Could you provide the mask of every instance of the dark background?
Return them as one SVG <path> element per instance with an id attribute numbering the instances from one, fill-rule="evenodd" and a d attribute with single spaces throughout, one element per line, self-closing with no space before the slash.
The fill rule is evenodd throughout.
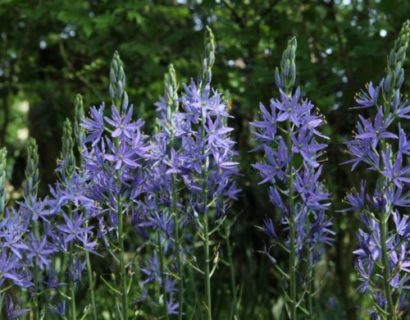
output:
<path id="1" fill-rule="evenodd" d="M 357 284 L 352 261 L 357 227 L 357 217 L 340 213 L 346 193 L 366 172 L 351 173 L 349 167 L 340 165 L 346 157 L 343 151 L 343 142 L 353 131 L 358 111 L 348 109 L 354 105 L 354 95 L 369 81 L 379 81 L 385 69 L 387 54 L 405 19 L 410 18 L 410 1 L 390 0 L 383 1 L 355 0 L 292 1 L 288 0 L 212 0 L 193 1 L 47 0 L 42 1 L 0 0 L 0 145 L 9 149 L 10 196 L 19 199 L 25 164 L 25 146 L 28 136 L 34 137 L 39 143 L 43 195 L 47 193 L 47 184 L 55 180 L 54 169 L 59 151 L 62 123 L 66 117 L 73 117 L 75 93 L 82 93 L 87 107 L 108 100 L 108 71 L 113 51 L 118 50 L 126 67 L 128 93 L 138 115 L 146 120 L 148 133 L 154 122 L 154 103 L 163 92 L 163 76 L 169 63 L 174 63 L 180 84 L 199 74 L 203 47 L 203 30 L 205 25 L 210 25 L 216 36 L 216 61 L 213 72 L 213 85 L 224 93 L 236 119 L 232 121 L 241 157 L 242 174 L 240 183 L 244 191 L 240 200 L 230 213 L 236 220 L 232 233 L 238 286 L 242 287 L 241 317 L 269 318 L 274 305 L 281 302 L 278 281 L 265 258 L 257 252 L 263 248 L 264 237 L 255 226 L 260 224 L 264 216 L 275 213 L 262 187 L 256 187 L 257 176 L 249 167 L 256 157 L 248 151 L 254 146 L 250 136 L 249 123 L 257 113 L 259 100 L 266 103 L 277 94 L 274 84 L 274 69 L 279 63 L 282 52 L 290 36 L 297 35 L 297 80 L 306 96 L 319 108 L 327 120 L 325 131 L 331 138 L 327 156 L 325 178 L 333 197 L 331 212 L 337 234 L 335 244 L 320 267 L 318 278 L 326 279 L 320 302 L 324 319 L 356 319 L 367 303 L 354 291 Z M 223 287 L 228 273 L 221 270 L 217 276 L 222 284 L 214 289 L 217 300 L 216 309 L 222 308 L 225 300 Z"/>

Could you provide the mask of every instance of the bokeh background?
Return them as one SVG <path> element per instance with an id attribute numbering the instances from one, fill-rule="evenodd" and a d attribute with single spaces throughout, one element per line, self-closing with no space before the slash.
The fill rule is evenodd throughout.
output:
<path id="1" fill-rule="evenodd" d="M 213 29 L 217 42 L 213 85 L 223 92 L 235 117 L 232 121 L 241 158 L 243 195 L 230 213 L 235 223 L 231 231 L 237 282 L 241 290 L 241 319 L 268 319 L 281 303 L 278 279 L 259 250 L 263 249 L 264 237 L 256 227 L 266 215 L 275 214 L 262 188 L 257 187 L 257 177 L 250 167 L 256 155 L 249 153 L 253 145 L 248 124 L 257 114 L 259 100 L 265 103 L 276 93 L 273 74 L 288 40 L 294 34 L 298 39 L 297 64 L 297 80 L 306 96 L 317 106 L 327 119 L 326 132 L 331 137 L 327 158 L 325 178 L 333 197 L 331 212 L 337 234 L 334 247 L 330 249 L 318 278 L 325 286 L 320 300 L 324 319 L 358 319 L 366 306 L 366 301 L 354 291 L 357 286 L 352 253 L 356 245 L 357 217 L 340 212 L 345 194 L 366 172 L 351 173 L 349 167 L 341 165 L 345 158 L 343 141 L 352 133 L 358 112 L 348 109 L 354 105 L 354 96 L 369 80 L 378 81 L 384 72 L 387 54 L 404 21 L 410 17 L 410 1 L 406 0 L 160 0 L 0 0 L 0 146 L 8 147 L 10 184 L 8 188 L 11 200 L 18 200 L 25 167 L 25 147 L 28 137 L 34 137 L 39 145 L 43 196 L 49 191 L 47 185 L 55 180 L 54 170 L 61 143 L 60 139 L 64 118 L 73 118 L 75 94 L 82 93 L 87 107 L 108 100 L 108 77 L 109 63 L 114 51 L 118 50 L 126 66 L 127 90 L 138 116 L 146 120 L 148 133 L 154 124 L 154 103 L 163 93 L 163 77 L 169 63 L 174 63 L 181 85 L 199 73 L 203 47 L 203 30 L 207 24 Z M 223 308 L 226 299 L 224 285 L 229 286 L 229 276 L 222 263 L 217 273 L 214 290 L 216 309 Z"/>

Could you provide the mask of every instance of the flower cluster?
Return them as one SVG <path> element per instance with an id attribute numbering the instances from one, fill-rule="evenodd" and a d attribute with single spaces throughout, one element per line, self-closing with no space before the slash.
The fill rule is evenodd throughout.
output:
<path id="1" fill-rule="evenodd" d="M 369 293 L 373 300 L 374 312 L 384 319 L 397 319 L 401 313 L 402 303 L 405 296 L 405 291 L 410 289 L 409 275 L 410 271 L 410 257 L 408 243 L 410 236 L 410 225 L 408 221 L 408 217 L 403 215 L 402 210 L 410 206 L 409 190 L 410 184 L 410 168 L 408 161 L 410 147 L 407 135 L 401 125 L 401 120 L 410 118 L 410 107 L 407 100 L 402 97 L 401 90 L 404 79 L 403 65 L 410 35 L 410 24 L 406 22 L 388 58 L 387 76 L 376 85 L 369 83 L 366 89 L 361 92 L 356 99 L 359 109 L 368 108 L 374 110 L 372 118 L 365 118 L 361 116 L 357 125 L 354 139 L 347 142 L 348 151 L 352 159 L 348 161 L 352 166 L 352 171 L 362 162 L 368 170 L 374 174 L 377 180 L 374 185 L 362 181 L 359 191 L 347 195 L 348 210 L 360 213 L 360 219 L 363 225 L 358 234 L 359 248 L 354 251 L 356 258 L 356 268 L 362 283 L 359 287 L 359 291 Z"/>
<path id="2" fill-rule="evenodd" d="M 192 81 L 189 86 L 185 86 L 185 94 L 181 99 L 181 111 L 175 115 L 175 134 L 181 146 L 179 152 L 175 154 L 170 165 L 170 171 L 180 173 L 186 186 L 190 193 L 190 209 L 193 214 L 204 214 L 210 202 L 217 211 L 217 217 L 222 216 L 226 211 L 228 204 L 227 200 L 236 198 L 239 191 L 232 177 L 238 173 L 238 164 L 233 160 L 236 154 L 233 149 L 234 143 L 229 134 L 233 130 L 226 125 L 229 115 L 225 104 L 217 92 L 211 93 L 211 89 L 209 84 L 199 87 Z M 203 189 L 207 189 L 207 197 L 203 198 Z"/>
<path id="3" fill-rule="evenodd" d="M 325 212 L 329 206 L 329 195 L 325 190 L 320 180 L 322 169 L 320 158 L 327 144 L 318 142 L 318 139 L 327 139 L 318 129 L 323 123 L 323 119 L 315 113 L 313 104 L 309 101 L 301 98 L 301 92 L 298 87 L 292 93 L 295 77 L 294 59 L 296 47 L 296 39 L 291 39 L 283 55 L 282 62 L 282 73 L 276 76 L 280 99 L 271 99 L 269 109 L 260 103 L 261 119 L 250 124 L 255 128 L 254 136 L 258 144 L 254 151 L 260 151 L 264 156 L 264 161 L 252 165 L 262 177 L 260 184 L 269 184 L 269 198 L 272 203 L 281 213 L 280 221 L 282 231 L 287 231 L 284 244 L 272 218 L 265 218 L 263 229 L 274 244 L 280 244 L 290 255 L 289 275 L 290 282 L 294 281 L 296 266 L 304 259 L 308 260 L 309 265 L 313 265 L 321 256 L 324 244 L 330 244 L 333 233 L 330 229 L 332 223 L 325 217 Z M 296 293 L 292 288 L 289 296 L 292 305 L 296 304 Z M 268 248 L 266 252 L 273 261 L 275 261 Z M 292 72 L 287 72 L 287 65 L 292 66 Z M 291 282 L 290 287 L 297 285 Z"/>
<path id="4" fill-rule="evenodd" d="M 182 316 L 183 300 L 181 283 L 183 282 L 182 261 L 188 252 L 194 254 L 193 250 L 184 240 L 189 236 L 188 225 L 205 238 L 209 237 L 208 224 L 222 220 L 232 200 L 236 200 L 239 190 L 235 184 L 234 176 L 238 174 L 238 164 L 234 160 L 236 153 L 233 148 L 234 143 L 230 136 L 232 129 L 227 126 L 229 116 L 227 107 L 219 93 L 211 89 L 210 83 L 213 52 L 212 41 L 206 43 L 207 51 L 202 78 L 198 84 L 193 81 L 185 87 L 182 96 L 178 98 L 176 78 L 172 65 L 165 81 L 166 95 L 157 105 L 159 129 L 153 137 L 150 148 L 150 164 L 149 174 L 152 187 L 151 192 L 144 198 L 145 217 L 138 219 L 140 227 L 152 227 L 160 232 L 161 237 L 158 242 L 159 252 L 159 259 L 154 257 L 151 261 L 158 261 L 159 268 L 165 268 L 164 256 L 176 255 L 176 265 L 168 263 L 168 268 L 177 270 L 178 274 L 179 299 L 177 304 L 172 300 L 174 290 L 167 274 L 163 279 L 157 276 L 150 279 L 160 285 L 168 282 L 163 294 L 168 297 L 166 309 L 168 313 L 178 309 L 179 316 Z M 143 274 L 158 274 L 150 269 L 144 268 Z M 209 258 L 207 258 L 205 270 L 209 265 Z"/>
<path id="5" fill-rule="evenodd" d="M 121 312 L 123 318 L 128 319 L 129 306 L 128 295 L 132 287 L 133 263 L 128 263 L 125 256 L 125 234 L 127 234 L 127 222 L 129 216 L 132 221 L 140 221 L 141 213 L 138 209 L 141 205 L 142 196 L 154 186 L 147 172 L 150 148 L 147 142 L 147 136 L 141 131 L 144 123 L 141 119 L 134 120 L 133 106 L 129 104 L 128 96 L 125 90 L 125 76 L 122 61 L 116 51 L 111 64 L 110 75 L 110 95 L 112 99 L 112 104 L 109 115 L 105 116 L 105 105 L 90 108 L 90 117 L 83 120 L 82 125 L 86 132 L 84 138 L 85 145 L 82 150 L 84 176 L 87 180 L 85 192 L 95 203 L 94 215 L 98 226 L 98 235 L 102 244 L 113 259 L 113 272 L 118 272 L 120 279 L 118 289 L 121 293 L 121 299 L 117 299 L 117 307 Z M 135 231 L 139 232 L 139 227 L 137 222 Z"/>
<path id="6" fill-rule="evenodd" d="M 17 208 L 7 208 L 0 225 L 1 259 L 2 270 L 1 287 L 7 286 L 7 281 L 13 282 L 16 286 L 28 289 L 31 294 L 31 303 L 37 317 L 44 315 L 50 310 L 59 313 L 64 312 L 64 299 L 57 293 L 65 287 L 63 283 L 67 281 L 73 285 L 79 281 L 84 267 L 82 260 L 85 251 L 93 251 L 97 243 L 91 240 L 93 236 L 92 227 L 87 227 L 87 222 L 93 214 L 93 201 L 83 194 L 85 179 L 75 167 L 75 161 L 72 151 L 72 134 L 70 122 L 66 122 L 64 127 L 63 150 L 57 171 L 60 179 L 51 190 L 51 196 L 44 199 L 39 199 L 37 194 L 39 181 L 38 164 L 38 153 L 36 143 L 31 139 L 28 145 L 28 159 L 25 173 L 26 177 L 23 188 L 24 200 L 20 202 Z M 19 308 L 7 295 L 8 313 L 21 316 L 29 310 Z M 57 266 L 56 261 L 67 261 L 64 265 Z M 45 294 L 48 298 L 47 303 L 43 298 Z"/>

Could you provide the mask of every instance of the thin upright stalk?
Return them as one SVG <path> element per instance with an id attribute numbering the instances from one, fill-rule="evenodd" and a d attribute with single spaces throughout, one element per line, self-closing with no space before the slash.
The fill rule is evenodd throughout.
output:
<path id="1" fill-rule="evenodd" d="M 175 178 L 176 177 L 172 176 L 172 209 L 175 219 L 175 236 L 176 240 L 175 243 L 176 259 L 178 278 L 177 280 L 178 284 L 178 301 L 179 305 L 178 312 L 178 319 L 181 320 L 183 319 L 183 315 L 184 293 L 184 280 L 183 267 L 181 261 L 180 225 L 179 216 L 177 210 L 177 206 L 176 183 Z"/>
<path id="2" fill-rule="evenodd" d="M 209 239 L 208 220 L 208 216 L 206 211 L 204 214 L 204 243 L 205 265 L 205 282 L 206 300 L 207 318 L 208 320 L 212 320 L 212 308 L 211 291 L 210 270 L 210 265 L 209 244 Z"/>
<path id="3" fill-rule="evenodd" d="M 313 265 L 311 261 L 311 253 L 309 253 L 308 268 L 308 276 L 309 274 L 308 283 L 308 297 L 307 295 L 308 303 L 309 319 L 311 320 L 315 320 L 314 308 L 313 303 L 314 285 L 314 270 Z"/>
<path id="4" fill-rule="evenodd" d="M 204 273 L 205 279 L 205 290 L 206 298 L 205 305 L 207 316 L 207 320 L 212 320 L 212 303 L 211 290 L 210 267 L 209 240 L 208 211 L 208 174 L 206 165 L 208 161 L 206 156 L 205 147 L 203 147 L 201 152 L 203 160 L 205 159 L 201 169 L 202 187 L 202 199 L 204 208 L 203 211 L 203 229 L 204 233 L 203 238 L 204 251 L 205 267 Z M 206 119 L 202 114 L 201 125 L 202 130 L 201 134 L 203 140 L 205 135 L 206 129 L 205 131 L 206 124 L 205 126 Z M 202 96 L 203 88 L 201 85 L 200 93 Z"/>
<path id="5" fill-rule="evenodd" d="M 86 260 L 88 279 L 89 283 L 89 287 L 91 299 L 91 305 L 93 320 L 98 320 L 97 314 L 97 310 L 95 296 L 95 290 L 94 286 L 95 286 L 91 263 L 90 259 L 90 255 L 88 251 L 86 251 Z"/>
<path id="6" fill-rule="evenodd" d="M 34 267 L 34 279 L 36 290 L 33 300 L 35 306 L 34 307 L 34 320 L 39 320 L 40 318 L 41 311 L 39 297 L 39 293 L 41 284 L 40 275 L 41 277 L 40 271 L 36 263 L 35 262 Z M 40 229 L 38 221 L 33 220 L 34 234 L 38 241 L 40 241 Z"/>
<path id="7" fill-rule="evenodd" d="M 294 210 L 294 187 L 293 158 L 290 154 L 291 159 L 289 165 L 288 193 L 289 201 L 289 221 L 290 243 L 289 266 L 289 279 L 290 291 L 289 293 L 291 302 L 290 309 L 290 320 L 297 320 L 297 314 L 296 310 L 297 306 L 296 289 L 296 250 L 297 250 L 295 242 L 296 238 L 295 213 Z M 292 151 L 292 126 L 291 121 L 289 118 L 287 121 L 287 144 L 288 152 L 291 153 Z"/>
<path id="8" fill-rule="evenodd" d="M 74 282 L 70 280 L 69 288 L 70 292 L 70 312 L 71 318 L 72 320 L 76 320 L 77 319 L 76 314 L 76 307 L 75 290 L 75 286 Z"/>
<path id="9" fill-rule="evenodd" d="M 120 269 L 122 284 L 121 292 L 122 304 L 122 312 L 123 320 L 128 320 L 128 288 L 127 273 L 125 260 L 124 241 L 124 213 L 123 215 L 121 196 L 117 197 L 117 203 L 118 207 L 117 211 L 118 219 L 118 239 L 120 251 L 120 255 L 119 259 L 120 263 Z"/>
<path id="10" fill-rule="evenodd" d="M 229 318 L 230 320 L 234 319 L 234 318 L 236 314 L 237 294 L 235 278 L 235 269 L 233 263 L 233 259 L 232 248 L 230 240 L 230 234 L 229 230 L 230 226 L 227 227 L 226 238 L 226 243 L 230 273 L 230 277 L 232 296 L 232 302 L 230 314 Z"/>
<path id="11" fill-rule="evenodd" d="M 198 291 L 197 284 L 194 278 L 193 270 L 192 268 L 188 268 L 187 270 L 189 279 L 188 284 L 190 288 L 191 293 L 193 294 L 195 303 L 194 302 L 194 307 L 193 314 L 197 313 L 196 312 L 196 307 L 199 300 L 199 295 Z M 201 312 L 200 319 L 202 319 L 204 318 L 202 313 Z"/>
<path id="12" fill-rule="evenodd" d="M 389 261 L 387 247 L 388 222 L 389 217 L 391 212 L 389 208 L 389 211 L 382 210 L 379 223 L 380 233 L 381 258 L 382 260 L 383 289 L 386 301 L 386 306 L 385 308 L 388 314 L 388 319 L 394 320 L 398 319 L 394 310 L 394 305 L 389 280 Z M 381 140 L 380 146 L 381 150 L 386 150 L 386 142 Z M 390 104 L 386 104 L 386 108 L 390 108 Z M 382 153 L 380 151 L 380 156 Z M 384 177 L 381 178 L 384 179 Z"/>
<path id="13" fill-rule="evenodd" d="M 169 319 L 168 313 L 167 310 L 167 301 L 166 280 L 165 271 L 164 258 L 164 254 L 161 241 L 160 232 L 158 232 L 157 235 L 157 243 L 159 251 L 159 261 L 160 265 L 161 281 L 161 289 L 163 297 L 163 310 L 165 319 Z"/>
<path id="14" fill-rule="evenodd" d="M 0 293 L 0 318 L 2 318 L 3 314 L 3 306 L 4 294 L 2 293 Z M 1 287 L 0 285 L 0 289 L 1 291 Z"/>
<path id="15" fill-rule="evenodd" d="M 382 262 L 383 284 L 384 292 L 387 303 L 386 307 L 388 314 L 388 319 L 395 320 L 397 319 L 396 312 L 395 314 L 391 290 L 389 282 L 389 262 L 386 243 L 387 239 L 387 226 L 388 216 L 383 210 L 380 220 L 380 230 L 381 240 Z"/>

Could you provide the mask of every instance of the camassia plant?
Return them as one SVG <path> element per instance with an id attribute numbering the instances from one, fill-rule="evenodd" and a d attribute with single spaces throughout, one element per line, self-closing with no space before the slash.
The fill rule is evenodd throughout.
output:
<path id="1" fill-rule="evenodd" d="M 408 20 L 403 26 L 399 36 L 387 59 L 387 75 L 377 84 L 369 83 L 356 99 L 358 105 L 355 109 L 366 109 L 372 114 L 369 118 L 360 115 L 354 138 L 347 142 L 348 152 L 352 159 L 348 161 L 354 170 L 359 164 L 365 165 L 366 169 L 375 176 L 375 184 L 363 180 L 358 191 L 348 195 L 349 210 L 359 213 L 362 226 L 358 234 L 359 248 L 353 252 L 357 258 L 355 263 L 361 284 L 357 290 L 371 298 L 371 319 L 407 319 L 410 315 L 409 311 L 410 267 L 410 255 L 409 251 L 410 229 L 406 208 L 410 206 L 409 190 L 410 184 L 410 167 L 408 163 L 410 152 L 410 146 L 405 128 L 406 122 L 410 117 L 410 106 L 401 93 L 405 76 L 403 68 L 410 35 L 410 24 Z"/>
<path id="2" fill-rule="evenodd" d="M 114 53 L 109 72 L 109 103 L 91 107 L 86 117 L 82 98 L 79 94 L 74 101 L 74 121 L 66 120 L 63 127 L 62 148 L 56 167 L 56 179 L 45 198 L 39 195 L 40 176 L 39 167 L 40 156 L 36 142 L 30 138 L 27 144 L 27 163 L 21 198 L 13 204 L 7 196 L 8 167 L 6 149 L 0 149 L 0 319 L 128 320 L 133 319 L 240 319 L 243 309 L 242 283 L 236 283 L 234 254 L 229 237 L 234 220 L 227 215 L 233 201 L 238 199 L 240 190 L 235 181 L 239 173 L 238 155 L 229 122 L 233 118 L 223 96 L 213 88 L 212 70 L 217 49 L 212 31 L 206 27 L 205 50 L 199 77 L 179 87 L 174 67 L 170 65 L 164 81 L 165 94 L 156 105 L 157 123 L 151 133 L 135 115 L 135 109 L 128 98 L 124 65 L 118 53 Z M 261 158 L 252 166 L 261 176 L 260 184 L 268 185 L 269 200 L 273 206 L 260 227 L 269 238 L 264 250 L 283 289 L 283 295 L 277 301 L 285 300 L 286 311 L 279 319 L 322 319 L 323 304 L 317 299 L 322 292 L 323 282 L 317 274 L 319 262 L 325 262 L 325 248 L 333 241 L 332 221 L 327 215 L 331 200 L 322 178 L 327 137 L 321 130 L 325 120 L 310 101 L 302 97 L 301 89 L 296 86 L 296 38 L 291 38 L 275 74 L 277 97 L 270 100 L 269 107 L 260 104 L 260 118 L 251 123 L 255 142 L 254 152 Z M 410 119 L 410 107 L 402 92 L 404 77 L 403 65 L 410 35 L 410 23 L 406 22 L 388 58 L 387 75 L 376 85 L 371 83 L 357 97 L 358 109 L 367 109 L 370 119 L 360 115 L 354 138 L 346 144 L 353 169 L 363 163 L 375 178 L 361 183 L 359 191 L 348 195 L 349 210 L 359 212 L 362 226 L 358 234 L 358 249 L 354 251 L 360 284 L 358 291 L 370 300 L 372 319 L 405 319 L 409 317 L 410 260 L 409 255 L 410 225 L 406 210 L 410 205 L 410 167 L 408 163 L 410 152 L 405 120 Z M 228 291 L 221 291 L 212 278 L 224 265 L 229 268 L 230 282 Z M 228 301 L 226 312 L 219 314 L 221 295 Z"/>
<path id="3" fill-rule="evenodd" d="M 327 145 L 317 141 L 328 139 L 319 129 L 324 121 L 315 111 L 313 104 L 309 100 L 301 99 L 301 89 L 294 87 L 296 76 L 295 56 L 297 44 L 296 39 L 292 38 L 283 54 L 280 69 L 276 70 L 275 79 L 280 99 L 271 99 L 269 109 L 260 103 L 260 119 L 250 124 L 255 128 L 254 136 L 258 146 L 253 150 L 263 154 L 264 160 L 253 165 L 262 178 L 261 184 L 269 184 L 269 198 L 279 215 L 272 214 L 265 219 L 262 229 L 270 239 L 265 252 L 284 281 L 284 292 L 287 302 L 288 315 L 290 319 L 305 318 L 316 319 L 314 298 L 317 292 L 314 280 L 315 265 L 321 258 L 325 245 L 332 242 L 331 221 L 324 215 L 329 205 L 329 196 L 320 179 L 322 169 L 321 156 Z M 274 247 L 282 248 L 289 257 L 286 267 L 279 265 L 271 253 Z"/>

